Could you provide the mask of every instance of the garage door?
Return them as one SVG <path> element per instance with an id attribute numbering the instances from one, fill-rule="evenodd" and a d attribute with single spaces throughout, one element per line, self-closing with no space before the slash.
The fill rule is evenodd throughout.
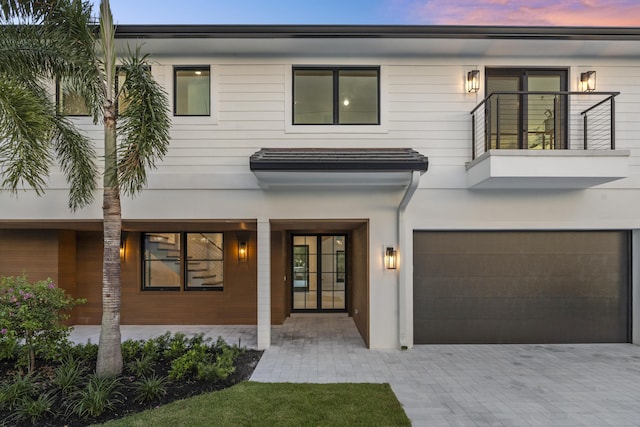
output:
<path id="1" fill-rule="evenodd" d="M 619 231 L 567 232 L 510 232 L 414 232 L 414 343 L 554 343 L 629 342 L 629 232 Z"/>

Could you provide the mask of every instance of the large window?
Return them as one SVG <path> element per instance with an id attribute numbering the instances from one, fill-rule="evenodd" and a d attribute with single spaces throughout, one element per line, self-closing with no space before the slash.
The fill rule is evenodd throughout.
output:
<path id="1" fill-rule="evenodd" d="M 78 92 L 74 90 L 68 82 L 62 80 L 57 82 L 56 93 L 57 97 L 58 111 L 65 116 L 90 116 L 90 111 L 83 98 Z"/>
<path id="2" fill-rule="evenodd" d="M 223 233 L 199 232 L 190 232 L 186 233 L 143 233 L 143 290 L 150 290 L 219 290 L 223 290 L 224 280 L 224 266 Z"/>
<path id="3" fill-rule="evenodd" d="M 174 115 L 179 116 L 210 116 L 210 66 L 190 66 L 188 67 L 174 67 Z"/>
<path id="4" fill-rule="evenodd" d="M 293 71 L 293 125 L 376 125 L 380 123 L 379 92 L 379 67 L 295 67 Z"/>
<path id="5" fill-rule="evenodd" d="M 567 147 L 567 96 L 560 92 L 567 91 L 567 69 L 486 68 L 486 91 L 488 95 L 492 94 L 487 105 L 490 136 L 488 143 L 492 149 L 563 149 Z"/>

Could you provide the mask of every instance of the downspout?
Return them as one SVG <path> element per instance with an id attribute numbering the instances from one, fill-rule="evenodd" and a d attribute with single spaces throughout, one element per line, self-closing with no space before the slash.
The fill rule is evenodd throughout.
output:
<path id="1" fill-rule="evenodd" d="M 413 339 L 408 336 L 408 328 L 413 316 L 412 309 L 409 313 L 409 307 L 412 303 L 413 291 L 411 283 L 413 272 L 413 266 L 411 261 L 407 258 L 407 254 L 412 254 L 412 250 L 409 250 L 409 244 L 412 240 L 408 236 L 409 230 L 407 230 L 405 217 L 406 209 L 414 194 L 418 187 L 421 175 L 421 171 L 412 171 L 411 179 L 406 189 L 398 208 L 397 224 L 398 228 L 398 252 L 400 255 L 400 259 L 398 281 L 398 297 L 399 341 L 401 349 L 407 349 L 413 346 Z"/>

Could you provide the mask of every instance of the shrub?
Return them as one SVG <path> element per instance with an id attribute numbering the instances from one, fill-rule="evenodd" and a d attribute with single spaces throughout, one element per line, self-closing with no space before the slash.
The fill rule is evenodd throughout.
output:
<path id="1" fill-rule="evenodd" d="M 23 399 L 32 397 L 38 394 L 37 385 L 37 376 L 33 374 L 28 374 L 16 373 L 9 382 L 3 382 L 0 388 L 0 409 L 12 411 L 18 407 Z"/>
<path id="2" fill-rule="evenodd" d="M 74 403 L 71 410 L 77 415 L 83 418 L 96 417 L 109 410 L 113 410 L 116 404 L 120 402 L 120 398 L 121 394 L 118 390 L 121 380 L 117 377 L 99 377 L 92 374 L 86 387 L 78 392 L 74 397 Z"/>
<path id="3" fill-rule="evenodd" d="M 125 362 L 130 362 L 136 359 L 138 355 L 142 353 L 142 350 L 144 345 L 144 341 L 128 339 L 122 343 L 121 348 L 124 363 Z"/>
<path id="4" fill-rule="evenodd" d="M 94 344 L 89 342 L 86 344 L 78 344 L 71 348 L 70 352 L 67 352 L 81 361 L 86 363 L 93 362 L 97 359 L 98 350 L 99 348 L 98 344 Z"/>
<path id="5" fill-rule="evenodd" d="M 52 392 L 46 392 L 38 395 L 35 399 L 30 397 L 21 399 L 13 415 L 17 421 L 28 421 L 35 425 L 36 422 L 46 416 L 48 418 L 54 414 L 54 409 L 55 399 Z"/>
<path id="6" fill-rule="evenodd" d="M 150 377 L 144 377 L 134 383 L 134 387 L 136 391 L 135 401 L 143 403 L 157 400 L 166 394 L 165 377 L 159 377 L 154 374 Z"/>
<path id="7" fill-rule="evenodd" d="M 82 381 L 86 371 L 85 367 L 81 365 L 79 361 L 73 357 L 70 353 L 63 361 L 61 365 L 55 369 L 54 373 L 53 382 L 60 390 L 65 395 L 69 395 L 78 390 L 79 386 Z"/>
<path id="8" fill-rule="evenodd" d="M 199 363 L 205 363 L 209 362 L 210 358 L 207 352 L 207 346 L 200 344 L 190 349 L 183 355 L 171 361 L 171 368 L 169 372 L 169 378 L 173 380 L 179 380 L 191 373 L 196 373 Z"/>
<path id="9" fill-rule="evenodd" d="M 39 281 L 34 283 L 29 283 L 25 275 L 16 277 L 0 277 L 0 322 L 3 326 L 0 330 L 0 355 L 6 356 L 17 349 L 19 358 L 18 362 L 20 366 L 27 366 L 29 372 L 33 372 L 35 368 L 36 354 L 46 359 L 55 359 L 60 353 L 60 347 L 68 336 L 71 328 L 61 322 L 69 317 L 64 311 L 85 300 L 75 300 L 67 295 L 50 280 Z"/>
<path id="10" fill-rule="evenodd" d="M 147 375 L 153 371 L 153 362 L 149 356 L 143 354 L 143 355 L 128 363 L 127 366 L 128 370 L 134 375 L 139 377 L 143 377 Z"/>
<path id="11" fill-rule="evenodd" d="M 170 360 L 176 359 L 184 355 L 187 351 L 187 346 L 188 342 L 185 334 L 178 332 L 168 341 L 167 346 L 163 353 L 166 358 Z"/>

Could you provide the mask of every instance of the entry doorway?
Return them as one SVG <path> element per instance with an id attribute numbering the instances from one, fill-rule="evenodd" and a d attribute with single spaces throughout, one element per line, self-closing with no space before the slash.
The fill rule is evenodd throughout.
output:
<path id="1" fill-rule="evenodd" d="M 347 235 L 343 234 L 293 234 L 291 242 L 291 267 L 292 287 L 291 308 L 292 312 L 347 312 Z"/>

